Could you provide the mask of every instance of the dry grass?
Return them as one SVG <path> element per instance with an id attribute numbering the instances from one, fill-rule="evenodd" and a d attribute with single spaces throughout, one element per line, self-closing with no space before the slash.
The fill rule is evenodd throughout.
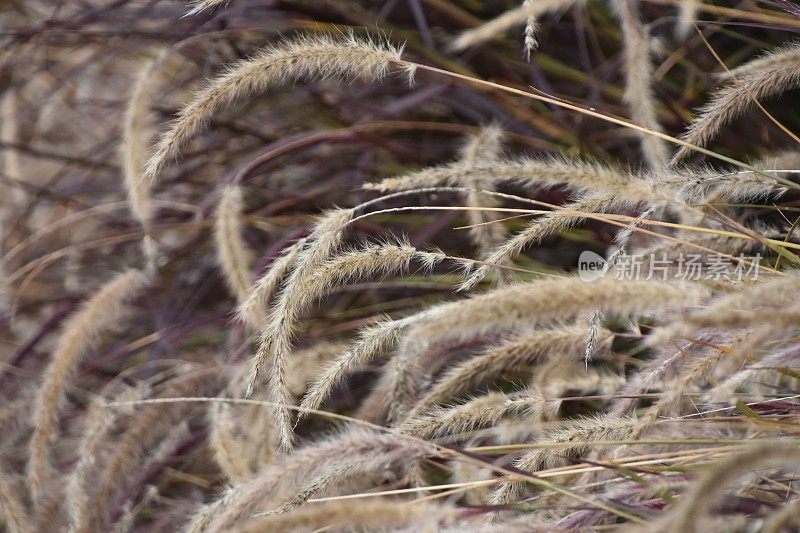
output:
<path id="1" fill-rule="evenodd" d="M 12 532 L 67 531 L 575 531 L 796 531 L 800 526 L 800 390 L 798 191 L 798 115 L 792 104 L 800 77 L 798 46 L 786 34 L 800 29 L 800 10 L 788 1 L 720 7 L 687 0 L 463 2 L 279 2 L 232 1 L 69 3 L 37 0 L 0 7 L 3 42 L 0 119 L 0 396 L 0 529 Z M 592 272 L 577 263 L 593 258 Z"/>

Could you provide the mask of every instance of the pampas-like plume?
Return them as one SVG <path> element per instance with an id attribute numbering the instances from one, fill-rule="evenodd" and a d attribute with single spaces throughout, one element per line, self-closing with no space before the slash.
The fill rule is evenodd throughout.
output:
<path id="1" fill-rule="evenodd" d="M 216 402 L 209 405 L 209 445 L 219 466 L 228 479 L 233 483 L 243 482 L 271 463 L 275 456 L 277 447 L 271 410 L 269 406 L 256 404 L 244 405 L 232 405 L 222 402 Z M 247 370 L 245 365 L 237 365 L 231 373 L 226 390 L 229 396 L 238 397 L 242 394 L 243 382 L 242 376 Z"/>
<path id="2" fill-rule="evenodd" d="M 399 244 L 373 245 L 360 250 L 344 253 L 322 264 L 308 280 L 301 294 L 297 295 L 295 305 L 305 306 L 307 302 L 325 293 L 331 286 L 374 274 L 386 274 L 405 271 L 412 260 L 420 260 L 428 270 L 446 257 L 442 253 L 424 252 L 419 251 L 407 244 Z"/>
<path id="3" fill-rule="evenodd" d="M 505 236 L 504 226 L 497 222 L 493 222 L 496 218 L 491 213 L 481 210 L 481 208 L 496 206 L 496 200 L 480 192 L 492 189 L 490 181 L 484 177 L 471 175 L 464 178 L 462 185 L 470 190 L 466 193 L 466 205 L 475 208 L 467 212 L 467 216 L 470 226 L 470 235 L 480 255 L 484 254 L 502 242 Z M 462 150 L 461 157 L 464 164 L 473 164 L 479 161 L 489 162 L 498 160 L 502 148 L 503 132 L 498 126 L 489 126 L 481 129 L 479 133 L 471 137 Z"/>
<path id="4" fill-rule="evenodd" d="M 386 275 L 407 271 L 412 260 L 416 260 L 422 263 L 427 272 L 447 257 L 442 252 L 425 252 L 417 250 L 406 242 L 399 242 L 376 245 L 368 245 L 363 248 L 341 253 L 321 264 L 307 280 L 300 293 L 294 296 L 299 300 L 297 306 L 306 307 L 307 303 L 322 296 L 333 287 L 367 277 L 379 275 Z"/>
<path id="5" fill-rule="evenodd" d="M 361 369 L 393 347 L 396 343 L 403 330 L 413 323 L 416 317 L 391 321 L 381 321 L 364 329 L 359 335 L 359 340 L 343 354 L 333 360 L 310 386 L 301 403 L 301 407 L 308 409 L 318 409 L 328 397 L 336 386 L 348 375 Z M 305 414 L 300 412 L 301 418 Z"/>
<path id="6" fill-rule="evenodd" d="M 91 505 L 85 514 L 77 516 L 78 522 L 72 526 L 75 533 L 85 533 L 102 530 L 109 510 L 109 504 L 118 488 L 121 479 L 125 479 L 138 464 L 144 451 L 158 442 L 159 439 L 187 417 L 187 411 L 197 406 L 195 404 L 175 402 L 166 404 L 148 404 L 136 413 L 127 426 L 126 430 L 115 444 L 106 465 L 98 479 L 93 485 L 94 489 L 90 497 Z M 217 377 L 206 372 L 195 372 L 182 376 L 176 377 L 167 382 L 157 397 L 164 398 L 183 397 L 189 394 L 200 395 L 217 392 L 219 386 Z"/>
<path id="7" fill-rule="evenodd" d="M 355 504 L 348 501 L 334 501 L 301 508 L 286 514 L 270 516 L 255 519 L 248 523 L 241 529 L 241 533 L 263 533 L 275 531 L 294 532 L 334 528 L 338 530 L 366 531 L 389 530 L 418 531 L 433 531 L 455 520 L 456 512 L 454 508 L 446 504 L 427 502 L 416 502 L 412 503 L 384 498 L 371 498 L 367 501 L 360 501 Z"/>
<path id="8" fill-rule="evenodd" d="M 301 79 L 320 79 L 335 78 L 345 80 L 360 77 L 373 80 L 382 78 L 395 66 L 412 78 L 414 69 L 410 64 L 401 60 L 402 47 L 360 39 L 351 34 L 346 37 L 339 38 L 331 36 L 304 36 L 260 51 L 251 58 L 238 61 L 196 93 L 190 101 L 182 108 L 168 130 L 160 137 L 154 153 L 146 165 L 143 177 L 149 184 L 153 183 L 168 161 L 177 156 L 180 150 L 210 119 L 217 111 L 237 100 L 249 95 L 262 92 L 275 85 Z"/>
<path id="9" fill-rule="evenodd" d="M 120 146 L 120 151 L 125 186 L 128 194 L 128 201 L 131 212 L 142 226 L 144 233 L 142 248 L 146 266 L 145 271 L 152 276 L 157 266 L 157 244 L 150 234 L 150 228 L 154 212 L 150 184 L 140 178 L 149 157 L 149 148 L 156 133 L 149 121 L 150 103 L 157 86 L 157 74 L 158 68 L 167 56 L 169 49 L 165 49 L 155 58 L 147 62 L 141 69 L 137 76 L 123 117 L 122 140 Z"/>
<path id="10" fill-rule="evenodd" d="M 639 202 L 633 201 L 624 196 L 608 195 L 595 195 L 589 194 L 565 205 L 551 214 L 547 214 L 532 222 L 522 230 L 487 254 L 482 264 L 476 269 L 459 285 L 458 290 L 463 291 L 469 290 L 479 283 L 495 268 L 503 265 L 521 253 L 524 248 L 537 244 L 549 237 L 566 230 L 582 222 L 587 217 L 580 215 L 566 215 L 559 211 L 572 211 L 582 213 L 601 213 L 612 212 Z"/>
<path id="11" fill-rule="evenodd" d="M 287 248 L 272 264 L 269 268 L 250 290 L 247 299 L 239 305 L 238 312 L 241 319 L 253 328 L 259 328 L 263 327 L 267 319 L 266 311 L 271 300 L 277 291 L 281 282 L 296 260 L 299 254 L 306 244 L 306 239 L 302 238 Z"/>
<path id="12" fill-rule="evenodd" d="M 800 45 L 792 44 L 764 56 L 728 73 L 729 83 L 714 94 L 709 102 L 704 106 L 683 137 L 685 141 L 697 146 L 705 146 L 720 130 L 724 126 L 739 117 L 756 102 L 782 93 L 797 87 L 800 80 Z M 674 157 L 673 162 L 683 159 L 692 149 L 686 147 L 681 147 Z"/>
<path id="13" fill-rule="evenodd" d="M 676 307 L 695 304 L 709 292 L 697 286 L 653 281 L 602 279 L 588 284 L 573 276 L 518 284 L 484 293 L 468 299 L 439 305 L 424 313 L 424 318 L 406 333 L 394 361 L 397 372 L 392 400 L 393 420 L 401 420 L 417 396 L 416 388 L 421 381 L 415 361 L 434 344 L 449 341 L 459 343 L 471 339 L 480 338 L 493 331 L 514 330 L 544 322 L 572 318 L 578 313 L 585 313 L 597 309 L 606 309 L 611 312 L 629 312 L 656 307 Z"/>
<path id="14" fill-rule="evenodd" d="M 425 411 L 432 405 L 442 403 L 478 385 L 501 375 L 510 370 L 535 363 L 541 358 L 546 359 L 568 357 L 573 357 L 581 351 L 585 337 L 585 329 L 575 326 L 562 328 L 538 330 L 489 349 L 480 355 L 463 362 L 449 369 L 420 401 L 415 404 L 409 417 Z M 599 343 L 606 346 L 614 336 L 608 330 L 599 334 Z"/>
<path id="15" fill-rule="evenodd" d="M 337 464 L 347 464 L 362 461 L 362 468 L 376 468 L 385 463 L 436 455 L 436 447 L 387 434 L 359 428 L 355 428 L 334 435 L 329 438 L 296 450 L 279 464 L 266 468 L 254 478 L 229 490 L 217 501 L 203 507 L 193 517 L 187 529 L 190 533 L 227 531 L 252 517 L 254 513 L 278 498 L 285 497 L 286 493 L 315 476 L 319 476 L 336 468 Z"/>
<path id="16" fill-rule="evenodd" d="M 795 365 L 800 358 L 800 347 L 795 345 L 770 355 L 729 376 L 721 383 L 704 395 L 712 401 L 731 401 L 737 388 L 745 385 L 758 384 L 763 380 L 759 379 L 774 373 L 775 369 L 785 367 L 789 368 Z"/>
<path id="17" fill-rule="evenodd" d="M 269 349 L 273 355 L 273 366 L 270 376 L 276 403 L 284 404 L 277 407 L 278 417 L 278 434 L 281 445 L 285 448 L 291 447 L 291 431 L 288 425 L 289 413 L 285 406 L 292 399 L 285 381 L 285 367 L 291 345 L 291 340 L 298 316 L 312 301 L 322 296 L 333 286 L 371 275 L 405 271 L 413 259 L 420 260 L 428 270 L 445 258 L 443 253 L 421 252 L 405 243 L 367 246 L 361 250 L 344 253 L 318 265 L 313 271 L 310 265 L 317 264 L 312 255 L 307 256 L 312 262 L 298 260 L 298 265 L 292 273 L 274 308 L 269 322 L 262 335 L 262 341 L 257 358 L 263 357 L 265 349 Z"/>
<path id="18" fill-rule="evenodd" d="M 247 301 L 251 294 L 250 272 L 249 265 L 250 252 L 242 236 L 242 190 L 237 184 L 224 187 L 216 213 L 214 235 L 217 258 L 222 269 L 225 281 L 240 305 Z"/>
<path id="19" fill-rule="evenodd" d="M 656 188 L 652 182 L 620 169 L 561 157 L 539 158 L 520 157 L 488 162 L 480 161 L 469 163 L 462 161 L 428 168 L 402 176 L 385 179 L 379 182 L 365 185 L 366 189 L 379 191 L 383 193 L 395 191 L 446 185 L 459 186 L 467 179 L 483 177 L 495 183 L 508 182 L 527 187 L 544 188 L 562 185 L 578 192 L 599 194 L 603 192 L 615 195 L 624 195 L 632 200 L 649 201 L 664 201 L 674 199 L 662 182 Z"/>
<path id="20" fill-rule="evenodd" d="M 525 471 L 534 473 L 539 470 L 563 466 L 573 460 L 577 460 L 591 451 L 593 442 L 622 440 L 626 439 L 630 429 L 637 421 L 632 418 L 623 418 L 606 415 L 600 417 L 583 419 L 571 422 L 567 427 L 550 432 L 541 439 L 545 442 L 570 443 L 575 442 L 573 446 L 535 449 L 526 453 L 514 462 L 515 467 Z M 525 486 L 525 482 L 515 481 L 503 483 L 492 495 L 492 500 L 495 504 L 504 505 L 514 502 L 521 497 Z"/>
<path id="21" fill-rule="evenodd" d="M 733 481 L 745 474 L 754 470 L 785 465 L 797 468 L 800 455 L 800 443 L 787 441 L 778 443 L 748 445 L 746 449 L 714 464 L 693 484 L 689 490 L 667 514 L 656 523 L 650 522 L 647 527 L 648 531 L 671 533 L 702 530 L 701 525 L 702 519 L 722 495 L 723 490 Z"/>
<path id="22" fill-rule="evenodd" d="M 552 418 L 558 411 L 561 402 L 554 400 L 548 400 L 540 391 L 533 389 L 509 395 L 502 393 L 490 393 L 451 407 L 442 407 L 438 406 L 428 409 L 418 416 L 407 418 L 398 428 L 399 432 L 416 436 L 420 438 L 431 438 L 452 435 L 456 436 L 483 427 L 492 426 L 505 416 L 512 413 L 524 413 L 527 420 L 534 421 Z"/>
<path id="23" fill-rule="evenodd" d="M 148 279 L 141 271 L 131 270 L 120 274 L 104 285 L 87 303 L 81 312 L 71 319 L 64 329 L 50 363 L 45 372 L 43 382 L 35 402 L 33 423 L 34 429 L 29 445 L 28 481 L 34 502 L 38 503 L 43 496 L 52 475 L 48 448 L 58 429 L 58 416 L 59 406 L 70 378 L 92 346 L 108 328 L 115 326 L 127 310 L 126 303 L 144 287 Z"/>
<path id="24" fill-rule="evenodd" d="M 66 492 L 66 506 L 71 531 L 79 530 L 84 519 L 92 512 L 91 507 L 90 488 L 91 484 L 90 473 L 97 468 L 103 447 L 112 439 L 110 435 L 119 413 L 108 409 L 104 404 L 109 390 L 118 385 L 117 379 L 107 385 L 104 391 L 93 400 L 88 409 L 86 420 L 85 429 L 78 445 L 78 459 L 69 476 Z M 140 400 L 146 397 L 147 387 L 138 386 L 124 389 L 112 398 L 116 401 L 123 402 Z"/>
<path id="25" fill-rule="evenodd" d="M 450 45 L 451 50 L 458 52 L 479 45 L 491 39 L 513 27 L 527 22 L 531 17 L 535 20 L 543 14 L 565 8 L 572 4 L 576 0 L 537 0 L 533 2 L 526 1 L 518 7 L 510 10 L 492 20 L 472 29 L 462 32 Z"/>
<path id="26" fill-rule="evenodd" d="M 704 327 L 747 328 L 759 325 L 768 325 L 772 328 L 780 327 L 787 328 L 795 327 L 800 319 L 800 309 L 795 305 L 796 301 L 794 295 L 800 286 L 800 277 L 797 271 L 789 271 L 786 275 L 763 282 L 759 281 L 751 284 L 740 291 L 717 298 L 710 302 L 708 306 L 681 317 L 671 324 L 655 331 L 646 341 L 653 347 L 681 335 L 688 335 L 694 330 Z"/>
<path id="27" fill-rule="evenodd" d="M 13 479 L 4 469 L 0 468 L 0 524 L 2 524 L 8 529 L 9 533 L 26 533 L 33 530 L 31 524 L 24 507 L 21 491 Z"/>
<path id="28" fill-rule="evenodd" d="M 284 449 L 290 449 L 292 444 L 291 417 L 287 406 L 293 402 L 286 383 L 286 365 L 291 350 L 294 331 L 300 314 L 313 299 L 321 294 L 312 295 L 304 289 L 305 282 L 311 277 L 318 266 L 328 259 L 340 244 L 343 237 L 343 229 L 352 217 L 353 210 L 335 209 L 322 216 L 307 241 L 304 249 L 299 252 L 294 267 L 286 279 L 267 320 L 261 332 L 258 351 L 252 359 L 250 375 L 245 393 L 247 397 L 252 395 L 261 369 L 265 364 L 270 363 L 269 390 L 270 398 L 275 404 L 275 420 L 279 444 Z"/>
<path id="29" fill-rule="evenodd" d="M 716 347 L 706 351 L 701 351 L 699 356 L 691 358 L 683 368 L 678 379 L 672 382 L 655 404 L 649 407 L 644 415 L 640 416 L 629 437 L 636 440 L 651 427 L 663 413 L 680 405 L 680 401 L 690 385 L 708 377 L 722 360 L 728 358 L 734 350 L 728 350 Z M 740 344 L 740 351 L 757 347 L 765 338 L 765 333 L 759 333 L 746 336 L 733 344 Z"/>
<path id="30" fill-rule="evenodd" d="M 241 452 L 238 448 L 236 429 L 230 412 L 231 406 L 221 402 L 211 404 L 208 409 L 209 446 L 213 452 L 215 461 L 229 482 L 234 483 L 242 482 L 252 475 L 250 466 Z"/>
<path id="31" fill-rule="evenodd" d="M 649 31 L 641 21 L 637 0 L 615 0 L 611 3 L 619 20 L 623 36 L 625 81 L 624 100 L 630 109 L 632 121 L 652 131 L 663 132 L 657 119 L 654 96 L 651 85 L 652 78 L 651 51 Z M 664 140 L 648 133 L 637 131 L 642 147 L 642 151 L 648 165 L 652 170 L 661 171 L 667 167 L 668 157 L 667 148 Z"/>

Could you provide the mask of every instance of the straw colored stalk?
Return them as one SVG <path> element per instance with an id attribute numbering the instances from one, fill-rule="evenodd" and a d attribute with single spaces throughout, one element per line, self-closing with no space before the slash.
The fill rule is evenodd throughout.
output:
<path id="1" fill-rule="evenodd" d="M 34 503 L 39 502 L 52 479 L 53 474 L 49 456 L 49 445 L 58 431 L 58 417 L 59 407 L 70 380 L 83 359 L 109 328 L 115 327 L 128 309 L 127 304 L 146 284 L 148 279 L 141 271 L 131 270 L 120 274 L 104 285 L 66 325 L 60 337 L 53 356 L 45 372 L 43 382 L 34 403 L 33 432 L 29 445 L 28 480 Z"/>

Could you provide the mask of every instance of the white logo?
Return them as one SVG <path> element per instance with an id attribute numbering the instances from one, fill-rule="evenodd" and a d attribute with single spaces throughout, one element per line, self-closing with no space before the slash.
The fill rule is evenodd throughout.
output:
<path id="1" fill-rule="evenodd" d="M 592 282 L 602 277 L 603 270 L 607 260 L 595 252 L 589 251 L 584 251 L 579 255 L 578 268 L 579 278 L 585 282 Z"/>

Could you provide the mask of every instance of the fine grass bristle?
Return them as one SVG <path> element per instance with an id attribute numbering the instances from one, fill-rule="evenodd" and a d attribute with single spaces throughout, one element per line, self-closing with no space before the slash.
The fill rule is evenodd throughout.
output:
<path id="1" fill-rule="evenodd" d="M 426 502 L 408 504 L 385 498 L 373 498 L 370 502 L 355 504 L 346 501 L 325 503 L 283 514 L 254 519 L 240 530 L 244 533 L 260 533 L 270 531 L 305 531 L 318 529 L 324 527 L 346 527 L 367 530 L 377 528 L 392 528 L 399 530 L 410 527 L 416 529 L 426 524 L 428 529 L 447 526 L 451 522 L 455 522 L 455 510 L 446 504 Z"/>
<path id="2" fill-rule="evenodd" d="M 531 24 L 531 18 L 535 21 L 537 17 L 549 12 L 565 8 L 572 4 L 576 0 L 539 0 L 537 1 L 525 1 L 519 7 L 506 11 L 494 19 L 475 28 L 463 32 L 451 42 L 450 49 L 456 53 L 481 44 L 496 37 L 512 27 L 522 24 L 526 24 L 525 43 L 525 54 L 536 47 L 535 39 L 532 43 L 527 29 Z M 535 36 L 535 25 L 531 34 Z"/>
<path id="3" fill-rule="evenodd" d="M 115 326 L 128 310 L 126 305 L 146 284 L 148 279 L 141 271 L 131 270 L 120 274 L 104 285 L 86 304 L 82 311 L 70 320 L 63 331 L 46 372 L 35 402 L 33 421 L 33 432 L 29 445 L 28 480 L 33 502 L 41 502 L 48 487 L 53 478 L 53 473 L 49 455 L 49 448 L 58 430 L 58 414 L 68 383 L 89 351 L 108 328 Z"/>
<path id="4" fill-rule="evenodd" d="M 250 276 L 249 261 L 250 254 L 242 234 L 242 189 L 237 186 L 228 186 L 223 189 L 216 214 L 215 229 L 215 239 L 217 251 L 217 257 L 227 284 L 239 303 L 244 304 L 250 296 Z"/>
<path id="5" fill-rule="evenodd" d="M 147 163 L 142 178 L 150 185 L 156 180 L 168 161 L 176 157 L 183 146 L 208 123 L 215 113 L 238 99 L 262 92 L 275 85 L 304 78 L 317 79 L 336 78 L 345 80 L 360 77 L 368 79 L 377 79 L 383 77 L 395 66 L 411 79 L 413 72 L 406 63 L 401 63 L 402 49 L 390 44 L 358 39 L 353 34 L 342 38 L 327 36 L 305 36 L 262 50 L 251 58 L 237 62 L 227 68 L 225 73 L 213 79 L 203 88 L 196 92 L 192 99 L 183 107 L 166 132 L 161 135 L 152 156 Z"/>
<path id="6" fill-rule="evenodd" d="M 341 1 L 305 2 L 222 0 L 75 2 L 6 2 L 0 12 L 4 48 L 0 91 L 0 532 L 123 532 L 336 531 L 536 533 L 729 532 L 789 533 L 800 525 L 797 414 L 800 410 L 800 116 L 791 104 L 800 80 L 800 45 L 786 36 L 800 29 L 800 9 L 791 0 L 707 4 L 696 0 Z"/>
<path id="7" fill-rule="evenodd" d="M 800 46 L 793 44 L 766 55 L 729 72 L 726 77 L 728 81 L 727 85 L 713 94 L 709 102 L 703 107 L 683 137 L 688 143 L 699 146 L 705 146 L 718 134 L 723 127 L 738 118 L 756 103 L 796 88 L 800 79 Z M 672 161 L 679 161 L 688 155 L 690 148 L 680 147 Z"/>

